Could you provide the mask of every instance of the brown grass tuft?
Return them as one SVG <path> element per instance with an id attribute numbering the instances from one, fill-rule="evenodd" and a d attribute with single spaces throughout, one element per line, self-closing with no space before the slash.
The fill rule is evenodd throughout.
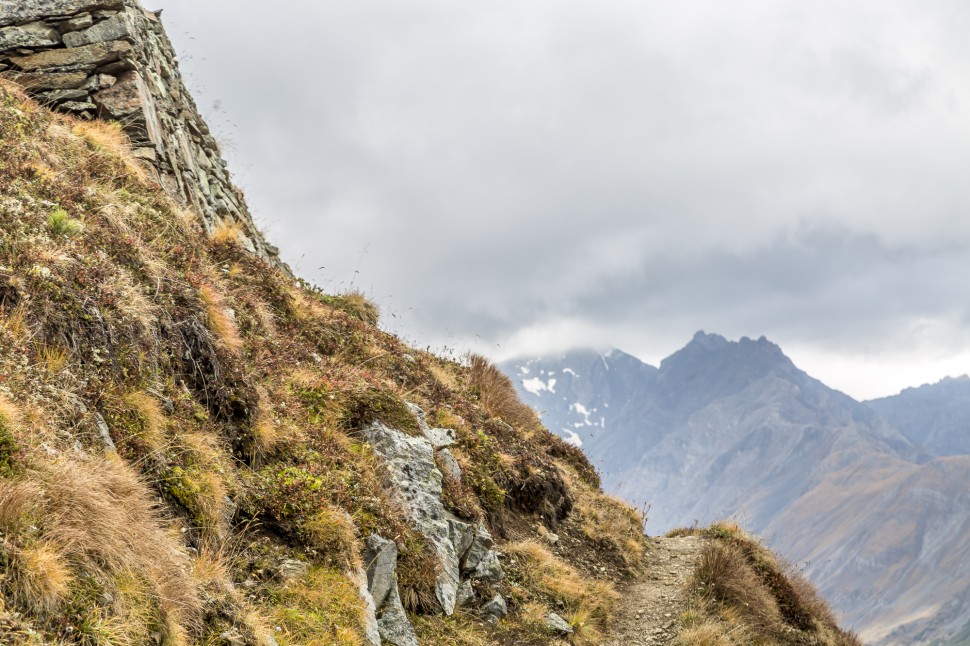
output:
<path id="1" fill-rule="evenodd" d="M 138 434 L 139 438 L 152 450 L 157 450 L 166 443 L 166 435 L 167 419 L 160 403 L 156 397 L 144 391 L 133 391 L 123 397 L 123 402 L 138 418 L 141 424 Z"/>
<path id="2" fill-rule="evenodd" d="M 72 133 L 81 137 L 96 151 L 105 153 L 122 161 L 128 174 L 140 184 L 146 184 L 148 180 L 148 174 L 144 165 L 131 154 L 131 144 L 120 123 L 100 120 L 88 121 L 70 119 Z"/>
<path id="3" fill-rule="evenodd" d="M 149 584 L 151 595 L 158 601 L 162 622 L 175 625 L 191 625 L 199 611 L 199 599 L 187 573 L 187 559 L 179 546 L 173 544 L 161 525 L 153 497 L 144 483 L 121 461 L 109 458 L 84 462 L 65 460 L 50 465 L 41 472 L 46 496 L 44 504 L 45 523 L 50 540 L 66 547 L 72 559 L 84 563 L 88 572 L 102 570 L 118 575 L 130 573 L 143 577 Z"/>
<path id="4" fill-rule="evenodd" d="M 49 345 L 41 345 L 37 351 L 37 356 L 38 362 L 44 370 L 51 374 L 58 374 L 66 368 L 69 360 L 69 354 L 65 349 Z"/>
<path id="5" fill-rule="evenodd" d="M 499 418 L 521 431 L 527 432 L 541 426 L 536 413 L 520 400 L 511 380 L 486 358 L 479 355 L 469 355 L 470 366 L 469 379 L 472 390 L 477 392 L 480 404 L 489 415 Z"/>
<path id="6" fill-rule="evenodd" d="M 20 303 L 9 311 L 3 320 L 2 325 L 15 339 L 21 342 L 28 340 L 30 336 L 30 332 L 27 321 L 27 307 L 25 303 Z"/>
<path id="7" fill-rule="evenodd" d="M 219 343 L 226 349 L 232 352 L 237 352 L 242 349 L 243 341 L 233 316 L 222 294 L 209 284 L 204 284 L 199 287 L 199 295 L 203 302 L 212 331 Z"/>
<path id="8" fill-rule="evenodd" d="M 563 606 L 568 614 L 570 622 L 576 632 L 576 643 L 595 643 L 599 637 L 608 627 L 613 609 L 619 598 L 618 593 L 607 583 L 584 578 L 572 567 L 562 562 L 545 547 L 536 541 L 529 540 L 507 544 L 503 550 L 509 557 L 510 567 L 525 586 L 541 599 L 549 602 L 551 607 Z"/>
<path id="9" fill-rule="evenodd" d="M 222 221 L 212 229 L 210 236 L 211 242 L 216 245 L 237 245 L 240 241 L 242 233 L 242 226 L 239 222 Z"/>
<path id="10" fill-rule="evenodd" d="M 303 529 L 309 540 L 309 545 L 320 552 L 321 556 L 336 565 L 348 568 L 358 565 L 359 557 L 356 529 L 352 519 L 345 511 L 328 506 L 316 513 L 304 523 Z"/>
<path id="11" fill-rule="evenodd" d="M 820 646 L 861 646 L 857 637 L 838 628 L 830 609 L 807 582 L 756 540 L 746 534 L 735 523 L 718 523 L 705 530 L 690 530 L 712 540 L 704 547 L 688 586 L 690 609 L 682 619 L 686 629 L 678 642 L 684 646 L 696 646 L 747 643 L 811 643 Z"/>
<path id="12" fill-rule="evenodd" d="M 63 548 L 49 541 L 11 552 L 11 580 L 10 584 L 13 589 L 13 596 L 25 605 L 41 612 L 49 612 L 62 604 L 68 593 L 73 577 L 66 563 Z"/>

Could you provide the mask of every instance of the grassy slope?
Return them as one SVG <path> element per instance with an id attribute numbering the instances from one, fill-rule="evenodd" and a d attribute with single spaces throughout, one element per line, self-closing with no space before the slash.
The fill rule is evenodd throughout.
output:
<path id="1" fill-rule="evenodd" d="M 616 596 L 610 584 L 631 572 L 643 548 L 640 516 L 599 492 L 597 476 L 581 453 L 551 435 L 515 397 L 509 382 L 483 360 L 461 365 L 409 348 L 377 327 L 377 310 L 359 295 L 328 296 L 241 252 L 230 226 L 207 238 L 193 216 L 172 204 L 128 155 L 123 138 L 112 125 L 79 123 L 39 108 L 9 86 L 0 86 L 0 564 L 0 643 L 169 644 L 261 643 L 270 634 L 281 644 L 361 644 L 361 602 L 347 573 L 359 566 L 361 540 L 373 531 L 395 539 L 403 549 L 399 570 L 402 597 L 428 643 L 550 643 L 543 617 L 552 608 L 574 623 L 576 643 L 594 643 L 605 628 Z M 381 464 L 354 431 L 375 418 L 409 431 L 417 427 L 403 400 L 420 404 L 434 424 L 455 428 L 464 479 L 446 482 L 446 503 L 462 518 L 484 520 L 500 540 L 509 577 L 495 589 L 509 599 L 512 616 L 491 628 L 467 613 L 446 619 L 435 613 L 433 558 L 387 488 Z M 554 549 L 550 531 L 564 537 Z M 105 428 L 117 450 L 106 448 Z"/>
<path id="2" fill-rule="evenodd" d="M 678 646 L 809 646 L 862 646 L 857 637 L 839 627 L 830 608 L 805 579 L 796 571 L 782 562 L 756 539 L 746 534 L 734 524 L 714 524 L 706 530 L 674 530 L 671 535 L 689 533 L 702 535 L 710 539 L 700 556 L 688 586 L 688 609 L 681 617 L 682 628 L 677 641 Z"/>

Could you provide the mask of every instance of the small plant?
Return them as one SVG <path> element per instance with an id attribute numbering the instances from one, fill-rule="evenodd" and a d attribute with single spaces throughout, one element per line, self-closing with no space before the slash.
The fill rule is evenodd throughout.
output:
<path id="1" fill-rule="evenodd" d="M 39 362 L 49 373 L 54 374 L 60 373 L 67 365 L 69 358 L 67 351 L 61 348 L 48 345 L 44 345 L 38 349 L 38 358 Z"/>
<path id="2" fill-rule="evenodd" d="M 210 237 L 213 244 L 218 245 L 235 245 L 239 243 L 242 232 L 242 225 L 237 222 L 222 222 L 213 228 Z"/>
<path id="3" fill-rule="evenodd" d="M 243 346 L 243 341 L 236 323 L 234 313 L 227 304 L 223 295 L 210 284 L 203 284 L 199 289 L 199 294 L 205 306 L 205 310 L 213 333 L 220 345 L 234 353 L 240 351 Z"/>
<path id="4" fill-rule="evenodd" d="M 58 207 L 52 211 L 48 219 L 48 226 L 52 234 L 56 236 L 73 237 L 80 234 L 84 230 L 84 226 L 81 221 L 71 218 L 67 212 L 63 209 Z"/>

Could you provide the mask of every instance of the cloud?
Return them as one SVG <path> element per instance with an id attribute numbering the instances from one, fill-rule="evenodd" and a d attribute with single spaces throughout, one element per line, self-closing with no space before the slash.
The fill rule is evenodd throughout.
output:
<path id="1" fill-rule="evenodd" d="M 760 0 L 737 3 L 537 0 L 470 3 L 436 0 L 293 1 L 272 10 L 254 0 L 158 0 L 201 107 L 213 121 L 258 219 L 301 274 L 329 289 L 362 288 L 383 304 L 386 324 L 419 344 L 475 345 L 498 354 L 568 344 L 613 344 L 647 356 L 685 341 L 695 329 L 769 337 L 832 358 L 903 356 L 919 333 L 924 356 L 941 356 L 964 342 L 968 326 L 960 275 L 967 275 L 970 197 L 965 176 L 970 160 L 969 10 L 955 0 L 788 3 Z M 935 329 L 935 341 L 918 330 Z"/>

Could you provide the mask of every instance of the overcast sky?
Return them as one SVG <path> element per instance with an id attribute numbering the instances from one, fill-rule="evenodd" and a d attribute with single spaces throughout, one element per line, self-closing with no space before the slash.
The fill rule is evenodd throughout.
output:
<path id="1" fill-rule="evenodd" d="M 767 335 L 812 375 L 859 398 L 868 397 L 970 371 L 970 30 L 970 4 L 959 0 L 684 1 L 630 0 L 341 0 L 145 0 L 151 8 L 165 8 L 164 21 L 181 54 L 184 75 L 215 130 L 259 223 L 299 274 L 331 291 L 359 288 L 382 305 L 385 325 L 417 345 L 481 350 L 497 359 L 582 345 L 616 346 L 654 364 L 687 342 L 698 328 L 730 337 Z"/>

